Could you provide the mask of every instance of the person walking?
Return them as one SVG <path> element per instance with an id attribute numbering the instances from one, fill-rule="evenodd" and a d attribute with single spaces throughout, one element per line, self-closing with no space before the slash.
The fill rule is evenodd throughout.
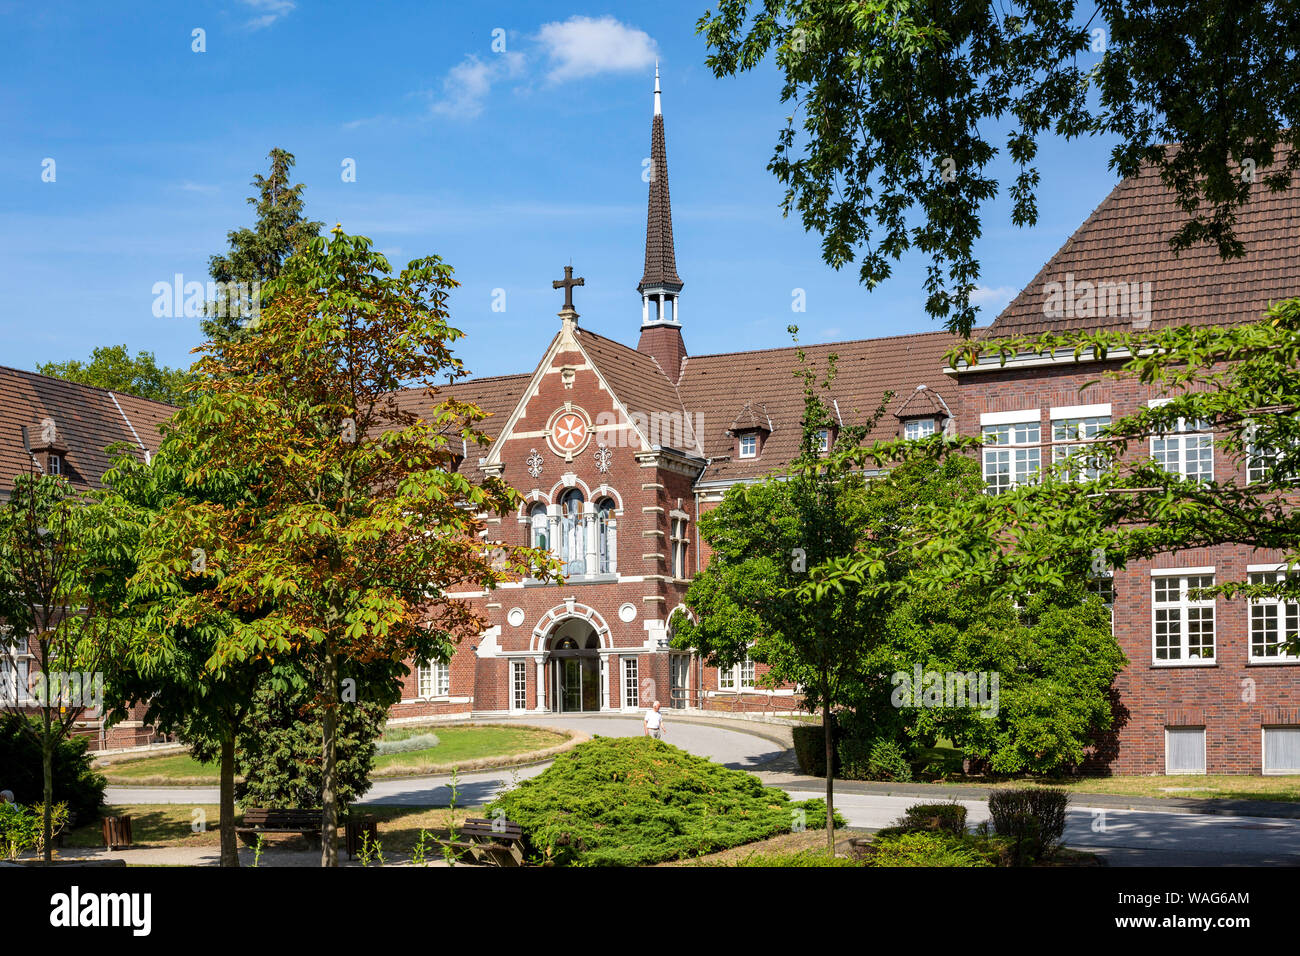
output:
<path id="1" fill-rule="evenodd" d="M 651 709 L 646 712 L 643 722 L 645 736 L 652 736 L 657 739 L 661 739 L 666 732 L 663 723 L 663 718 L 660 712 L 660 701 L 654 700 Z"/>

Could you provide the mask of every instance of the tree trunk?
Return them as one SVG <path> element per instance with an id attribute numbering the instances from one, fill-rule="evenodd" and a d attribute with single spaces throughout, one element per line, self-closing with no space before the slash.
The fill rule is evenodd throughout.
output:
<path id="1" fill-rule="evenodd" d="M 339 704 L 338 681 L 338 664 L 333 652 L 327 645 L 325 652 L 324 671 L 325 710 L 323 715 L 322 756 L 322 810 L 321 867 L 338 867 L 337 826 L 336 761 L 335 756 L 337 709 Z"/>
<path id="2" fill-rule="evenodd" d="M 44 802 L 42 830 L 43 836 L 43 855 L 45 862 L 52 862 L 52 840 L 53 766 L 54 741 L 47 712 L 45 723 L 45 731 L 42 742 L 43 784 L 43 798 Z"/>
<path id="3" fill-rule="evenodd" d="M 240 867 L 234 815 L 234 806 L 235 746 L 234 731 L 232 727 L 221 741 L 219 815 L 220 843 L 220 866 L 225 867 Z"/>
<path id="4" fill-rule="evenodd" d="M 827 849 L 828 855 L 834 856 L 835 837 L 834 832 L 834 811 L 833 788 L 834 754 L 832 716 L 829 699 L 823 695 L 823 715 L 825 762 L 825 790 Z"/>

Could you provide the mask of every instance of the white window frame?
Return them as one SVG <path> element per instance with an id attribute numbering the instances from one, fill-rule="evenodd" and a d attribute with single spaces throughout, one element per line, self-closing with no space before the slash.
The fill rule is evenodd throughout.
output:
<path id="1" fill-rule="evenodd" d="M 729 667 L 724 668 L 720 667 L 718 671 L 718 682 L 719 690 L 723 690 L 744 692 L 756 689 L 755 685 L 756 677 L 755 663 L 747 652 L 742 661 Z"/>
<path id="2" fill-rule="evenodd" d="M 448 662 L 432 661 L 426 661 L 419 664 L 417 668 L 417 699 L 430 700 L 446 698 L 450 696 L 450 670 Z M 425 694 L 426 686 L 433 692 Z"/>
<path id="3" fill-rule="evenodd" d="M 1059 476 L 1069 481 L 1095 481 L 1102 473 L 1101 460 L 1082 453 L 1091 445 L 1097 444 L 1097 436 L 1105 428 L 1113 424 L 1108 404 L 1104 413 L 1086 414 L 1076 414 L 1079 410 L 1093 412 L 1097 407 L 1087 407 L 1080 409 L 1052 409 L 1051 421 L 1052 447 L 1052 463 Z"/>
<path id="4" fill-rule="evenodd" d="M 1285 730 L 1300 733 L 1300 726 L 1292 725 L 1261 725 L 1261 766 L 1263 775 L 1294 775 L 1300 772 L 1300 767 L 1270 769 L 1266 761 L 1267 749 L 1267 731 L 1274 731 Z"/>
<path id="5" fill-rule="evenodd" d="M 638 658 L 634 656 L 623 656 L 622 661 L 622 704 L 624 709 L 637 709 L 640 703 L 639 686 L 639 673 Z"/>
<path id="6" fill-rule="evenodd" d="M 522 712 L 527 710 L 527 683 L 528 661 L 516 660 L 511 662 L 511 710 L 515 712 Z"/>
<path id="7" fill-rule="evenodd" d="M 1165 743 L 1165 775 L 1203 775 L 1208 772 L 1207 751 L 1207 736 L 1206 727 L 1199 725 L 1173 725 L 1164 727 Z M 1170 731 L 1199 731 L 1201 742 L 1201 769 L 1177 770 L 1170 768 Z"/>
<path id="8" fill-rule="evenodd" d="M 61 476 L 63 472 L 61 455 L 51 453 L 48 457 L 49 470 L 48 474 L 52 476 Z"/>
<path id="9" fill-rule="evenodd" d="M 1216 584 L 1214 567 L 1184 569 L 1158 569 L 1151 572 L 1151 657 L 1153 666 L 1167 667 L 1190 666 L 1209 666 L 1217 663 L 1218 638 L 1217 627 L 1217 599 L 1192 600 L 1187 596 L 1190 590 L 1210 587 Z M 1190 655 L 1189 637 L 1190 623 L 1194 617 L 1203 623 L 1208 609 L 1212 654 L 1208 657 Z M 1178 657 L 1159 657 L 1157 638 L 1162 623 L 1167 627 L 1171 620 L 1167 615 L 1162 622 L 1161 611 L 1177 611 Z M 1178 597 L 1175 601 L 1158 601 L 1159 585 L 1171 581 L 1176 582 Z M 1198 582 L 1194 585 L 1188 585 L 1193 578 Z"/>
<path id="10" fill-rule="evenodd" d="M 903 428 L 903 440 L 919 440 L 933 436 L 936 431 L 936 422 L 934 417 L 910 420 L 905 422 Z"/>
<path id="11" fill-rule="evenodd" d="M 1009 491 L 1019 485 L 1036 483 L 1042 469 L 1042 430 L 1040 409 L 1015 412 L 987 413 L 981 415 L 981 434 L 986 444 L 982 451 L 982 471 L 986 494 L 995 495 Z"/>
<path id="12" fill-rule="evenodd" d="M 1300 603 L 1274 597 L 1250 599 L 1247 603 L 1248 661 L 1253 664 L 1286 664 L 1300 662 L 1300 657 L 1279 648 L 1276 654 L 1256 654 L 1256 622 L 1267 618 L 1270 611 L 1273 619 L 1273 629 L 1278 637 L 1285 638 L 1300 632 Z M 1248 583 L 1279 583 L 1289 578 L 1300 578 L 1300 571 L 1288 571 L 1284 568 L 1250 565 L 1248 569 Z"/>
<path id="13" fill-rule="evenodd" d="M 678 515 L 670 516 L 671 575 L 676 579 L 687 579 L 689 569 L 687 565 L 688 527 L 688 518 Z"/>
<path id="14" fill-rule="evenodd" d="M 1150 450 L 1152 459 L 1169 474 L 1177 474 L 1188 480 L 1203 483 L 1214 482 L 1214 438 L 1211 423 L 1200 420 L 1190 420 L 1180 416 L 1172 431 L 1152 434 L 1150 438 Z M 1155 408 L 1168 403 L 1169 399 L 1148 401 L 1148 407 Z M 1208 451 L 1208 468 L 1203 470 L 1199 467 L 1203 462 L 1201 451 Z M 1189 467 L 1194 464 L 1198 466 L 1194 472 Z"/>
<path id="15" fill-rule="evenodd" d="M 738 457 L 742 459 L 756 458 L 758 454 L 758 435 L 751 433 L 738 436 Z M 747 452 L 747 446 L 750 446 Z"/>

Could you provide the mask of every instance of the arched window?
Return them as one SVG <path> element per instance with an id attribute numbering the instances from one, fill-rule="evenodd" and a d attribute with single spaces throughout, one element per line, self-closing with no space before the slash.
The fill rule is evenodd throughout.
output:
<path id="1" fill-rule="evenodd" d="M 615 503 L 606 497 L 597 503 L 596 519 L 597 523 L 597 549 L 598 573 L 611 574 L 616 572 L 616 523 L 614 519 Z"/>
<path id="2" fill-rule="evenodd" d="M 580 575 L 586 573 L 585 554 L 585 522 L 583 516 L 585 498 L 580 490 L 572 489 L 565 493 L 561 501 L 561 557 L 566 575 Z"/>
<path id="3" fill-rule="evenodd" d="M 532 547 L 541 550 L 548 550 L 550 546 L 549 526 L 546 505 L 540 502 L 532 505 L 529 511 L 531 529 Z"/>

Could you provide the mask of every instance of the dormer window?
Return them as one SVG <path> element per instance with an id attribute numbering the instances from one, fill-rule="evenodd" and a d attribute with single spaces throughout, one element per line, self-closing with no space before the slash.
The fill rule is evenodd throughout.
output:
<path id="1" fill-rule="evenodd" d="M 738 457 L 742 459 L 749 458 L 755 458 L 758 454 L 758 438 L 757 433 L 741 434 L 738 439 L 739 448 L 738 453 Z"/>
<path id="2" fill-rule="evenodd" d="M 936 428 L 936 422 L 934 418 L 921 418 L 905 421 L 903 429 L 903 439 L 908 440 L 920 440 L 934 435 Z"/>
<path id="3" fill-rule="evenodd" d="M 62 461 L 61 456 L 56 454 L 49 454 L 47 460 L 46 474 L 53 476 L 59 476 L 63 474 Z"/>
<path id="4" fill-rule="evenodd" d="M 816 438 L 816 449 L 819 454 L 828 454 L 834 442 L 834 428 L 827 427 L 818 430 Z"/>

